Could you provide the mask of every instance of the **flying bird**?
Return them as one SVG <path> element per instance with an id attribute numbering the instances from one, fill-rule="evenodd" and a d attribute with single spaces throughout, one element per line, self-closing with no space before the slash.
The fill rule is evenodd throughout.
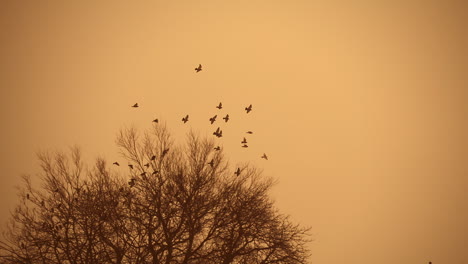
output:
<path id="1" fill-rule="evenodd" d="M 248 131 L 245 133 L 249 134 L 253 134 L 253 132 L 252 131 Z"/>
<path id="2" fill-rule="evenodd" d="M 157 118 L 152 121 L 152 122 L 157 123 L 159 123 L 159 120 Z"/>
<path id="3" fill-rule="evenodd" d="M 247 142 L 246 138 L 244 136 L 243 141 L 241 141 L 242 144 L 246 144 Z"/>
<path id="4" fill-rule="evenodd" d="M 214 165 L 214 160 L 213 159 L 208 163 L 212 168 Z"/>
<path id="5" fill-rule="evenodd" d="M 113 165 L 119 166 L 121 165 L 117 162 L 114 162 Z"/>
<path id="6" fill-rule="evenodd" d="M 154 154 L 151 158 L 151 161 L 153 161 L 157 158 L 156 157 Z"/>
<path id="7" fill-rule="evenodd" d="M 214 135 L 218 137 L 222 137 L 222 130 L 220 130 L 219 126 L 215 132 L 213 132 L 213 136 Z"/>
<path id="8" fill-rule="evenodd" d="M 227 114 L 223 119 L 226 121 L 224 122 L 228 122 L 229 118 L 229 114 Z"/>
<path id="9" fill-rule="evenodd" d="M 235 175 L 239 176 L 241 172 L 240 168 L 237 168 L 236 172 L 233 174 L 237 174 Z"/>
<path id="10" fill-rule="evenodd" d="M 195 70 L 197 73 L 202 70 L 202 66 L 200 63 L 199 65 L 196 69 L 195 67 Z"/>
<path id="11" fill-rule="evenodd" d="M 138 103 L 136 103 L 131 107 L 135 108 L 139 107 Z"/>
<path id="12" fill-rule="evenodd" d="M 219 151 L 221 148 L 218 146 L 214 148 L 216 151 Z"/>
<path id="13" fill-rule="evenodd" d="M 221 109 L 222 109 L 222 104 L 221 101 L 217 107 L 216 105 L 216 108 Z"/>
<path id="14" fill-rule="evenodd" d="M 169 149 L 169 148 L 165 149 L 164 149 L 161 155 L 163 157 L 168 153 Z"/>
<path id="15" fill-rule="evenodd" d="M 182 117 L 182 121 L 184 122 L 184 124 L 188 121 L 189 117 L 189 115 L 186 115 L 183 119 Z"/>
<path id="16" fill-rule="evenodd" d="M 244 148 L 248 148 L 248 145 L 244 144 L 242 147 Z"/>
<path id="17" fill-rule="evenodd" d="M 212 124 L 216 121 L 217 115 L 214 116 L 209 119 L 209 120 L 211 123 Z"/>
<path id="18" fill-rule="evenodd" d="M 245 108 L 246 112 L 249 113 L 252 109 L 252 104 L 249 105 L 249 106 Z"/>
<path id="19" fill-rule="evenodd" d="M 148 163 L 143 165 L 147 168 L 149 168 L 150 164 Z"/>
<path id="20" fill-rule="evenodd" d="M 265 153 L 260 157 L 263 158 L 266 160 L 268 160 L 268 158 L 266 154 Z"/>
<path id="21" fill-rule="evenodd" d="M 127 165 L 131 168 L 129 169 L 133 169 L 133 165 L 131 164 Z"/>

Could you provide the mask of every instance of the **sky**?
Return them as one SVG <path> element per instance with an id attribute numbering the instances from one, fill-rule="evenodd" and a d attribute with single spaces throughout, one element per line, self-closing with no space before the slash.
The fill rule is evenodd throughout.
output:
<path id="1" fill-rule="evenodd" d="M 154 117 L 166 122 L 176 139 L 182 142 L 190 130 L 210 137 L 217 125 L 210 125 L 208 119 L 215 114 L 229 114 L 231 119 L 223 128 L 222 144 L 231 163 L 248 161 L 262 169 L 265 176 L 278 179 L 271 193 L 280 212 L 290 215 L 293 221 L 312 228 L 311 264 L 388 264 L 443 263 L 468 264 L 468 80 L 467 4 L 462 1 L 319 0 L 155 1 L 8 1 L 0 2 L 0 160 L 1 176 L 0 223 L 5 223 L 17 200 L 16 190 L 22 174 L 36 175 L 40 167 L 35 153 L 40 150 L 67 150 L 69 146 L 78 145 L 89 162 L 101 155 L 111 162 L 122 161 L 114 140 L 120 128 L 133 125 L 142 130 L 150 128 Z M 247 130 L 252 130 L 248 149 L 241 148 L 239 143 Z M 181 117 L 190 114 L 190 122 L 182 124 Z M 253 104 L 253 111 L 246 115 L 244 107 Z M 204 69 L 196 74 L 194 69 L 200 62 Z M 220 101 L 225 107 L 221 110 L 214 108 Z M 268 162 L 260 158 L 264 152 L 269 156 Z M 141 106 L 136 109 L 130 107 L 137 102 Z"/>

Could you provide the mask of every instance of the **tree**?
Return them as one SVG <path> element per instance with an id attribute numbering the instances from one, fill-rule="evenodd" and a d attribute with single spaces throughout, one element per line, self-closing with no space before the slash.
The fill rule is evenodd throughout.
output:
<path id="1" fill-rule="evenodd" d="M 272 179 L 262 176 L 261 171 L 247 164 L 240 165 L 241 175 L 234 174 L 222 151 L 215 151 L 213 140 L 202 139 L 193 132 L 189 133 L 185 145 L 175 145 L 165 125 L 156 124 L 141 137 L 134 128 L 121 129 L 116 141 L 122 156 L 133 168 L 125 166 L 126 175 L 119 174 L 114 167 L 109 168 L 105 160 L 99 157 L 90 169 L 84 167 L 79 149 L 75 147 L 71 149 L 69 154 L 44 152 L 38 154 L 42 169 L 40 176 L 42 187 L 34 188 L 29 177 L 23 177 L 24 183 L 19 192 L 20 202 L 12 214 L 11 220 L 0 242 L 0 259 L 5 263 L 68 263 L 72 264 L 93 263 L 185 263 L 223 263 L 305 263 L 309 255 L 306 245 L 309 240 L 308 229 L 292 223 L 289 218 L 276 210 L 268 192 L 274 183 Z"/>

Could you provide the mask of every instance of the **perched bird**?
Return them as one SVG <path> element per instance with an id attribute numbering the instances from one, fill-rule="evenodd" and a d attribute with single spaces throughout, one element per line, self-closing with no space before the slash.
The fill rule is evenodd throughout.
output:
<path id="1" fill-rule="evenodd" d="M 154 171 L 153 171 L 152 175 L 155 175 L 160 172 L 156 170 Z"/>
<path id="2" fill-rule="evenodd" d="M 26 194 L 26 197 L 29 201 L 30 195 L 29 194 L 30 193 Z"/>
<path id="3" fill-rule="evenodd" d="M 113 165 L 119 166 L 121 165 L 117 162 L 114 162 Z"/>
<path id="4" fill-rule="evenodd" d="M 243 141 L 241 141 L 242 144 L 246 144 L 247 142 L 246 138 L 244 136 Z"/>
<path id="5" fill-rule="evenodd" d="M 135 108 L 139 107 L 138 103 L 136 103 L 131 107 Z"/>
<path id="6" fill-rule="evenodd" d="M 239 176 L 241 172 L 240 168 L 237 168 L 236 172 L 233 174 L 237 174 L 235 175 Z"/>
<path id="7" fill-rule="evenodd" d="M 248 148 L 248 145 L 244 144 L 242 147 L 244 148 Z"/>
<path id="8" fill-rule="evenodd" d="M 41 206 L 45 206 L 45 201 L 43 199 L 41 202 Z"/>
<path id="9" fill-rule="evenodd" d="M 214 116 L 209 119 L 209 120 L 211 123 L 212 124 L 216 121 L 217 115 Z"/>
<path id="10" fill-rule="evenodd" d="M 151 165 L 148 163 L 143 165 L 146 167 L 147 168 Z"/>
<path id="11" fill-rule="evenodd" d="M 249 106 L 245 108 L 246 112 L 249 113 L 252 109 L 252 104 L 249 105 Z"/>
<path id="12" fill-rule="evenodd" d="M 248 131 L 245 133 L 249 134 L 253 134 L 253 132 L 252 131 Z"/>
<path id="13" fill-rule="evenodd" d="M 268 160 L 268 158 L 266 154 L 265 153 L 260 157 L 263 158 L 266 160 Z"/>
<path id="14" fill-rule="evenodd" d="M 151 161 L 153 161 L 157 158 L 156 157 L 154 154 L 151 158 Z"/>
<path id="15" fill-rule="evenodd" d="M 152 121 L 152 122 L 157 123 L 159 123 L 159 120 L 157 118 Z"/>
<path id="16" fill-rule="evenodd" d="M 182 117 L 182 121 L 185 123 L 188 121 L 189 117 L 189 115 L 186 115 L 183 119 Z"/>
<path id="17" fill-rule="evenodd" d="M 217 107 L 216 105 L 216 108 L 221 109 L 222 109 L 222 104 L 221 101 Z"/>
<path id="18" fill-rule="evenodd" d="M 223 119 L 226 121 L 224 122 L 228 122 L 229 118 L 229 114 L 227 114 Z"/>
<path id="19" fill-rule="evenodd" d="M 169 148 L 165 149 L 164 149 L 161 155 L 163 157 L 168 153 L 169 149 Z"/>
<path id="20" fill-rule="evenodd" d="M 212 168 L 214 165 L 214 160 L 213 159 L 208 163 Z"/>
<path id="21" fill-rule="evenodd" d="M 199 65 L 196 69 L 195 67 L 195 70 L 197 73 L 202 70 L 202 66 L 200 63 Z"/>
<path id="22" fill-rule="evenodd" d="M 133 165 L 131 164 L 127 165 L 131 168 L 129 169 L 133 169 Z"/>
<path id="23" fill-rule="evenodd" d="M 221 148 L 218 146 L 214 148 L 216 151 L 219 151 Z"/>

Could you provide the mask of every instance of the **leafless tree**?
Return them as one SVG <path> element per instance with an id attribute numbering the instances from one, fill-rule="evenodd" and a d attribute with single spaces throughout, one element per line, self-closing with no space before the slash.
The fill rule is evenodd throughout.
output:
<path id="1" fill-rule="evenodd" d="M 116 141 L 122 156 L 134 168 L 123 173 L 109 168 L 104 159 L 99 158 L 92 167 L 86 168 L 81 159 L 80 151 L 75 147 L 67 155 L 62 153 L 38 153 L 42 168 L 40 175 L 42 186 L 34 189 L 30 177 L 23 177 L 24 183 L 19 190 L 20 202 L 12 214 L 11 220 L 0 241 L 0 261 L 7 263 L 56 263 L 61 264 L 108 263 L 199 264 L 259 263 L 263 264 L 282 263 L 306 263 L 308 256 L 309 229 L 292 223 L 287 217 L 276 210 L 268 193 L 273 183 L 272 179 L 264 177 L 258 169 L 247 164 L 231 168 L 222 151 L 214 151 L 214 141 L 201 138 L 191 131 L 184 145 L 176 145 L 164 124 L 155 124 L 152 129 L 141 135 L 133 128 L 121 129 Z M 232 172 L 239 167 L 241 172 L 238 176 Z"/>

